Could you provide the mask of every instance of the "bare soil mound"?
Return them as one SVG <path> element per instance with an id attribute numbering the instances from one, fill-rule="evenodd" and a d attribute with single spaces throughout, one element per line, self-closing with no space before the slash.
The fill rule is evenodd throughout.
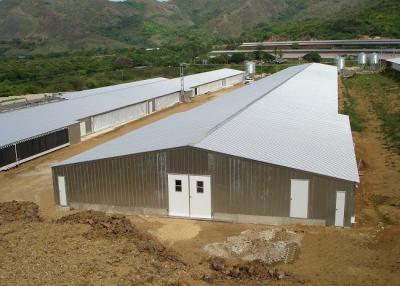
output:
<path id="1" fill-rule="evenodd" d="M 16 221 L 33 222 L 42 221 L 42 220 L 39 214 L 39 209 L 38 205 L 32 202 L 27 202 L 12 201 L 0 203 L 0 225 L 3 224 Z"/>
<path id="2" fill-rule="evenodd" d="M 239 281 L 254 282 L 260 282 L 261 285 L 267 281 L 277 281 L 286 278 L 286 279 L 290 277 L 289 281 L 296 281 L 302 285 L 303 279 L 297 279 L 290 274 L 280 271 L 276 268 L 273 268 L 268 264 L 260 260 L 256 260 L 247 262 L 241 262 L 243 261 L 236 262 L 232 260 L 226 260 L 220 257 L 211 257 L 208 261 L 210 268 L 215 271 L 214 276 L 209 277 L 205 277 L 204 281 L 211 282 L 217 282 L 218 284 L 223 281 L 231 280 L 239 282 Z"/>
<path id="3" fill-rule="evenodd" d="M 60 223 L 83 224 L 87 224 L 91 226 L 91 230 L 84 235 L 89 238 L 102 237 L 111 238 L 124 237 L 128 237 L 132 236 L 138 232 L 131 223 L 125 216 L 121 215 L 107 215 L 103 212 L 91 211 L 85 211 L 62 217 L 55 222 Z"/>
<path id="4" fill-rule="evenodd" d="M 134 242 L 139 251 L 143 252 L 147 252 L 158 257 L 159 260 L 166 260 L 183 263 L 181 259 L 174 253 L 169 250 L 155 238 L 149 234 L 139 231 L 125 216 L 116 214 L 108 215 L 102 212 L 94 211 L 89 210 L 66 216 L 63 217 L 57 220 L 56 223 L 87 224 L 91 226 L 90 231 L 85 233 L 84 236 L 90 239 L 101 238 L 114 239 L 123 237 L 128 238 Z"/>

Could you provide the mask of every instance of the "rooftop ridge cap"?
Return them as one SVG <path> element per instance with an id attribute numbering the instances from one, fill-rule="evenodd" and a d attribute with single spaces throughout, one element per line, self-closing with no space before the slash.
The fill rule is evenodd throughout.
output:
<path id="1" fill-rule="evenodd" d="M 281 86 L 285 83 L 291 80 L 291 79 L 299 74 L 304 71 L 312 65 L 311 63 L 309 64 L 304 64 L 304 68 L 303 68 L 270 90 L 261 96 L 252 101 L 222 121 L 209 130 L 205 135 L 198 139 L 193 141 L 188 144 L 190 146 L 194 146 L 201 142 L 202 141 L 228 122 L 230 121 L 249 107 L 267 95 Z"/>

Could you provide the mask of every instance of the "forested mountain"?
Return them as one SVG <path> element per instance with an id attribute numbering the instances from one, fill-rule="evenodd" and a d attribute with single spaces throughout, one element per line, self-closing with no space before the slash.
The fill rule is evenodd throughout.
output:
<path id="1" fill-rule="evenodd" d="M 400 37 L 400 21 L 398 15 L 400 8 L 400 0 L 351 0 L 176 0 L 163 2 L 154 0 L 130 0 L 117 2 L 105 0 L 0 0 L 0 54 L 6 55 L 19 54 L 46 54 L 50 53 L 103 48 L 152 47 L 164 44 L 178 44 L 189 40 L 194 43 L 211 44 L 247 40 L 323 38 L 351 38 L 377 36 L 390 37 Z"/>

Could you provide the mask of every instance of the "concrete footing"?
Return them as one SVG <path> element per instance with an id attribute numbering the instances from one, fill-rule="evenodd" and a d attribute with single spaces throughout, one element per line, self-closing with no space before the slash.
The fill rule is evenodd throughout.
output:
<path id="1" fill-rule="evenodd" d="M 254 215 L 219 213 L 213 213 L 212 219 L 209 221 L 219 221 L 237 223 L 251 223 L 260 224 L 281 225 L 296 224 L 305 225 L 326 226 L 326 221 L 322 219 L 304 219 L 285 217 L 259 216 Z M 166 209 L 149 208 L 139 207 L 130 207 L 116 206 L 97 204 L 74 203 L 70 203 L 70 207 L 81 210 L 91 210 L 100 211 L 108 213 L 119 213 L 127 215 L 135 215 L 139 214 L 143 215 L 168 216 L 168 210 Z M 190 217 L 181 217 L 184 219 L 190 219 Z"/>
<path id="2" fill-rule="evenodd" d="M 101 211 L 107 213 L 119 213 L 127 215 L 132 215 L 139 214 L 146 215 L 167 216 L 169 212 L 165 209 L 150 208 L 138 207 L 129 207 L 117 206 L 97 204 L 74 203 L 70 203 L 70 207 L 73 208 L 81 210 L 88 210 Z"/>
<path id="3" fill-rule="evenodd" d="M 233 222 L 238 223 L 249 223 L 264 224 L 279 225 L 296 224 L 307 225 L 324 226 L 326 225 L 326 221 L 322 219 L 305 219 L 297 218 L 283 217 L 261 216 L 252 215 L 238 214 L 214 213 L 213 218 L 217 220 Z"/>

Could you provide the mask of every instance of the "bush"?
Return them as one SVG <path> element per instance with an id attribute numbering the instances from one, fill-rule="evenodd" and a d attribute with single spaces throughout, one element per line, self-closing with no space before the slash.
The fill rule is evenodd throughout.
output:
<path id="1" fill-rule="evenodd" d="M 242 53 L 234 53 L 231 58 L 231 63 L 242 63 L 246 60 L 246 56 Z"/>
<path id="2" fill-rule="evenodd" d="M 318 53 L 314 52 L 310 52 L 312 53 L 309 53 L 304 56 L 303 55 L 303 59 L 307 61 L 308 62 L 314 62 L 319 63 L 321 61 L 321 57 Z"/>

